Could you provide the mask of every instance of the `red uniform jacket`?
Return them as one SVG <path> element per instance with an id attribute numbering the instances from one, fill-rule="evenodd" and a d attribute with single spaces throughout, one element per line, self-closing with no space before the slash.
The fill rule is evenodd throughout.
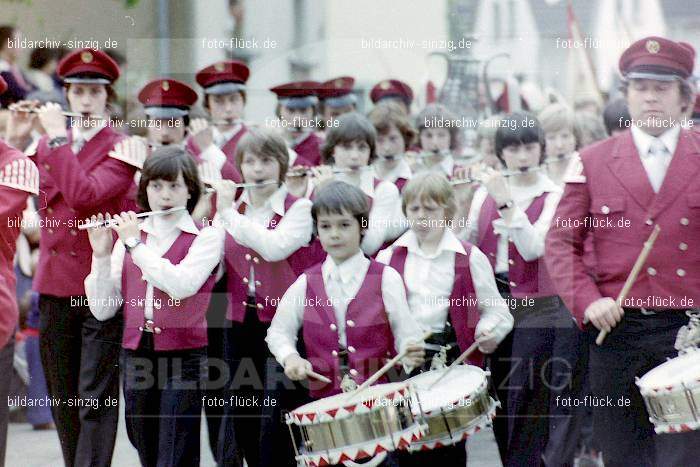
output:
<path id="1" fill-rule="evenodd" d="M 585 310 L 592 302 L 602 297 L 616 298 L 655 224 L 661 226 L 660 234 L 623 306 L 658 309 L 681 309 L 699 306 L 700 302 L 700 195 L 700 133 L 681 129 L 678 143 L 659 193 L 654 194 L 629 130 L 582 150 L 581 156 L 583 167 L 582 176 L 567 184 L 547 237 L 546 250 L 547 267 L 560 295 L 581 326 Z M 587 231 L 592 234 L 596 264 L 593 271 L 595 279 L 589 275 L 583 261 L 584 241 Z"/>
<path id="2" fill-rule="evenodd" d="M 39 262 L 33 288 L 40 293 L 62 297 L 84 295 L 84 280 L 90 271 L 92 252 L 86 231 L 78 230 L 78 223 L 91 216 L 100 213 L 118 213 L 124 195 L 133 182 L 134 167 L 108 156 L 109 151 L 125 136 L 106 126 L 83 146 L 77 155 L 73 153 L 69 143 L 51 150 L 47 144 L 47 138 L 43 137 L 38 146 L 36 155 L 41 181 L 40 187 L 46 200 L 40 199 L 38 208 L 42 223 Z"/>

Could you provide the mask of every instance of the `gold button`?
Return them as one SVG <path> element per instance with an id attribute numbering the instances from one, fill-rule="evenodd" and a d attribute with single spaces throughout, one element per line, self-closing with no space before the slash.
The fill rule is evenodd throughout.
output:
<path id="1" fill-rule="evenodd" d="M 139 331 L 143 332 L 144 329 L 143 326 L 139 326 L 138 329 Z"/>
<path id="2" fill-rule="evenodd" d="M 511 281 L 509 283 L 510 287 L 515 287 L 518 285 L 515 282 Z"/>
<path id="3" fill-rule="evenodd" d="M 682 243 L 679 244 L 679 249 L 682 251 L 686 251 L 688 249 L 688 245 L 687 244 L 682 242 Z"/>
<path id="4" fill-rule="evenodd" d="M 685 226 L 689 225 L 689 221 L 686 217 L 680 219 L 680 224 Z"/>
<path id="5" fill-rule="evenodd" d="M 47 212 L 50 214 L 54 213 L 53 212 L 53 208 L 49 207 L 48 209 L 47 207 Z"/>
<path id="6" fill-rule="evenodd" d="M 256 280 L 255 283 L 256 286 L 260 286 L 262 285 L 260 281 Z"/>
<path id="7" fill-rule="evenodd" d="M 647 223 L 645 224 L 649 226 L 653 225 L 653 220 L 651 219 L 647 219 L 645 223 Z"/>
<path id="8" fill-rule="evenodd" d="M 264 307 L 264 305 L 259 303 L 257 305 L 258 310 L 259 309 L 263 309 Z"/>
<path id="9" fill-rule="evenodd" d="M 51 249 L 50 252 L 50 253 L 52 256 L 56 256 L 57 255 L 57 251 L 55 249 Z"/>
<path id="10" fill-rule="evenodd" d="M 685 270 L 679 268 L 676 272 L 679 277 L 684 277 L 686 273 Z"/>
<path id="11" fill-rule="evenodd" d="M 78 230 L 72 229 L 71 228 L 70 233 L 73 236 L 77 236 L 78 232 L 76 231 Z"/>
<path id="12" fill-rule="evenodd" d="M 609 214 L 610 210 L 608 206 L 604 205 L 601 208 L 601 212 L 604 214 Z"/>
<path id="13" fill-rule="evenodd" d="M 50 171 L 51 170 L 51 166 L 47 163 L 44 163 L 43 165 L 46 171 Z"/>
<path id="14" fill-rule="evenodd" d="M 330 353 L 335 357 L 339 356 L 338 355 L 338 352 L 335 350 L 334 350 Z"/>
<path id="15" fill-rule="evenodd" d="M 71 251 L 69 252 L 70 256 L 75 257 L 77 257 L 77 253 L 73 251 Z"/>
<path id="16" fill-rule="evenodd" d="M 257 264 L 260 262 L 259 258 L 257 257 L 253 257 L 253 262 Z"/>
<path id="17" fill-rule="evenodd" d="M 160 327 L 155 327 L 154 330 L 155 334 L 161 334 L 162 330 Z"/>
<path id="18" fill-rule="evenodd" d="M 355 353 L 356 351 L 356 349 L 352 346 L 350 346 L 349 345 L 348 350 L 351 353 Z"/>
<path id="19" fill-rule="evenodd" d="M 330 329 L 333 331 L 337 331 L 337 327 L 336 324 L 332 323 L 330 325 Z"/>
<path id="20" fill-rule="evenodd" d="M 246 261 L 250 261 L 251 260 L 251 256 L 250 254 L 246 254 L 245 257 Z"/>
<path id="21" fill-rule="evenodd" d="M 240 302 L 243 304 L 241 305 L 245 305 L 243 306 L 247 305 L 247 302 L 245 301 Z"/>
<path id="22" fill-rule="evenodd" d="M 356 326 L 355 325 L 355 322 L 352 320 L 347 320 L 346 322 L 347 326 L 352 327 Z"/>
<path id="23" fill-rule="evenodd" d="M 647 273 L 651 276 L 655 276 L 657 273 L 656 269 L 652 267 L 648 267 L 647 269 Z"/>
<path id="24" fill-rule="evenodd" d="M 54 232 L 55 231 L 51 228 L 49 228 L 48 231 L 49 234 L 53 234 Z"/>
<path id="25" fill-rule="evenodd" d="M 514 260 L 510 259 L 508 261 L 509 266 L 510 265 L 514 265 Z"/>
<path id="26" fill-rule="evenodd" d="M 356 376 L 358 375 L 358 371 L 355 369 L 351 369 L 349 372 L 351 376 Z"/>
<path id="27" fill-rule="evenodd" d="M 495 255 L 496 254 L 492 252 L 488 254 L 491 256 L 494 257 Z"/>
<path id="28" fill-rule="evenodd" d="M 244 284 L 248 284 L 249 280 L 247 277 L 244 277 L 242 280 Z"/>

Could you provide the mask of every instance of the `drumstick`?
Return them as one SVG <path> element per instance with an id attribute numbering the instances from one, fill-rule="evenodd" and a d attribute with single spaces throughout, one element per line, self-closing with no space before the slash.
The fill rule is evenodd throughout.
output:
<path id="1" fill-rule="evenodd" d="M 616 303 L 621 307 L 627 295 L 631 289 L 655 242 L 660 232 L 660 226 L 657 224 L 654 228 L 651 234 L 645 243 L 643 248 L 634 265 L 617 298 Z M 600 346 L 609 332 L 603 329 L 599 333 L 596 339 L 596 344 Z"/>
<path id="2" fill-rule="evenodd" d="M 311 370 L 307 370 L 306 373 L 307 376 L 310 376 L 318 380 L 327 384 L 330 384 L 332 381 L 328 378 Z"/>
<path id="3" fill-rule="evenodd" d="M 159 215 L 165 215 L 176 212 L 186 209 L 184 205 L 166 210 L 145 212 L 137 214 L 136 217 L 140 218 Z M 101 227 L 101 226 L 109 228 L 116 224 L 114 221 L 105 219 L 106 220 L 93 222 L 79 225 L 78 228 L 80 230 L 85 230 L 96 227 Z"/>
<path id="4" fill-rule="evenodd" d="M 363 383 L 355 390 L 348 395 L 347 400 L 350 400 L 368 387 L 373 384 L 402 359 L 408 352 L 407 348 L 401 352 L 393 358 L 387 362 L 384 366 L 375 373 Z M 427 339 L 432 335 L 432 331 L 428 331 L 422 338 L 421 341 L 425 341 Z"/>
<path id="5" fill-rule="evenodd" d="M 476 341 L 470 345 L 447 369 L 439 378 L 428 386 L 428 391 L 446 376 L 446 375 L 467 358 L 477 349 L 479 342 L 478 340 L 474 340 Z M 500 320 L 492 326 L 486 333 L 490 334 L 500 322 Z M 481 334 L 482 336 L 485 334 Z"/>

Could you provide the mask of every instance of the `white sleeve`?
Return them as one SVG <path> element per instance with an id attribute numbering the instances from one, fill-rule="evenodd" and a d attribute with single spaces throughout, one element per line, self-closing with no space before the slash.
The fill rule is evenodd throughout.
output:
<path id="1" fill-rule="evenodd" d="M 410 311 L 406 296 L 405 286 L 401 277 L 397 271 L 388 266 L 383 270 L 381 289 L 385 308 L 394 337 L 396 350 L 398 354 L 410 343 L 422 343 L 424 333 Z"/>
<path id="2" fill-rule="evenodd" d="M 282 367 L 286 358 L 293 354 L 298 354 L 296 346 L 298 331 L 302 327 L 307 284 L 306 275 L 302 274 L 287 290 L 281 299 L 271 323 L 268 329 L 265 340 L 270 351 Z"/>
<path id="3" fill-rule="evenodd" d="M 375 191 L 372 206 L 369 215 L 367 228 L 361 246 L 364 253 L 370 256 L 377 252 L 385 241 L 392 240 L 396 238 L 406 230 L 407 224 L 406 220 L 401 211 L 401 200 L 399 192 L 396 186 L 389 182 L 382 182 L 377 187 Z"/>
<path id="4" fill-rule="evenodd" d="M 200 152 L 200 158 L 205 161 L 212 162 L 218 169 L 220 171 L 227 159 L 225 154 L 216 145 L 212 143 L 206 148 Z"/>
<path id="5" fill-rule="evenodd" d="M 85 279 L 84 283 L 86 295 L 91 313 L 98 321 L 104 321 L 114 316 L 119 309 L 123 301 L 121 287 L 123 263 L 125 252 L 124 246 L 121 240 L 117 240 L 110 257 L 97 258 L 93 255 L 91 271 Z"/>
<path id="6" fill-rule="evenodd" d="M 479 310 L 481 315 L 475 330 L 476 336 L 486 331 L 496 336 L 499 343 L 505 338 L 512 329 L 514 321 L 505 301 L 501 296 L 497 288 L 492 267 L 486 255 L 477 248 L 472 246 L 469 262 L 470 272 L 476 295 Z"/>
<path id="7" fill-rule="evenodd" d="M 389 264 L 393 255 L 393 251 L 391 248 L 387 248 L 383 250 L 382 250 L 378 253 L 376 257 L 376 261 L 387 265 Z"/>
<path id="8" fill-rule="evenodd" d="M 470 207 L 465 227 L 459 234 L 459 239 L 475 244 L 478 242 L 478 233 L 479 217 L 482 206 L 487 196 L 487 192 L 485 188 L 481 187 L 475 191 L 475 193 Z"/>
<path id="9" fill-rule="evenodd" d="M 530 223 L 526 213 L 520 207 L 514 207 L 510 223 L 503 218 L 497 219 L 494 223 L 494 227 L 497 232 L 507 234 L 514 244 L 518 251 L 525 261 L 533 261 L 543 256 L 545 247 L 545 239 L 558 204 L 562 194 L 556 192 L 550 192 L 547 196 L 540 216 L 534 224 Z"/>
<path id="10" fill-rule="evenodd" d="M 227 232 L 240 244 L 254 250 L 268 262 L 280 261 L 287 258 L 298 249 L 307 245 L 311 238 L 313 224 L 311 214 L 311 201 L 299 198 L 282 218 L 278 226 L 273 229 L 268 229 L 264 226 L 254 222 L 231 207 L 217 213 Z"/>
<path id="11" fill-rule="evenodd" d="M 196 294 L 219 263 L 223 249 L 224 237 L 223 229 L 210 226 L 201 230 L 195 239 L 184 259 L 177 265 L 172 264 L 169 260 L 158 255 L 144 243 L 140 244 L 131 251 L 133 261 L 141 270 L 145 280 L 174 299 L 182 300 Z"/>

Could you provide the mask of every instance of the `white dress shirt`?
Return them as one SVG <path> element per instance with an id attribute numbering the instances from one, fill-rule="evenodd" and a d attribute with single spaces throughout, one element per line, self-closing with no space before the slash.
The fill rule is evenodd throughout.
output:
<path id="1" fill-rule="evenodd" d="M 429 254 L 423 251 L 414 232 L 410 230 L 400 237 L 393 245 L 407 247 L 407 253 L 403 276 L 407 291 L 410 310 L 422 329 L 443 332 L 449 311 L 450 300 L 455 280 L 454 268 L 456 255 L 467 255 L 464 247 L 452 231 L 446 228 L 435 253 Z M 513 319 L 497 288 L 492 268 L 486 255 L 477 248 L 473 246 L 469 259 L 469 268 L 473 285 L 476 295 L 474 304 L 478 307 L 481 317 L 476 328 L 476 335 L 488 330 L 496 336 L 499 342 L 511 331 L 513 323 Z M 379 252 L 376 260 L 389 265 L 393 252 L 392 247 Z"/>
<path id="2" fill-rule="evenodd" d="M 662 184 L 674 153 L 678 142 L 681 127 L 676 125 L 666 131 L 658 137 L 651 136 L 635 125 L 633 125 L 631 129 L 633 140 L 646 173 L 655 192 L 658 193 L 659 189 Z M 665 152 L 654 151 L 656 146 L 665 148 Z"/>
<path id="3" fill-rule="evenodd" d="M 83 146 L 99 133 L 107 124 L 106 120 L 92 120 L 87 120 L 86 126 L 75 125 L 71 126 L 72 137 L 71 150 L 76 154 L 81 150 Z"/>
<path id="4" fill-rule="evenodd" d="M 176 300 L 181 300 L 196 294 L 219 263 L 223 247 L 224 233 L 222 229 L 211 226 L 198 230 L 191 217 L 186 211 L 182 211 L 179 216 L 169 221 L 158 216 L 148 217 L 140 226 L 140 230 L 147 233 L 145 245 L 138 245 L 131 252 L 133 262 L 141 270 L 142 278 L 147 283 L 146 294 L 144 298 L 144 313 L 146 319 L 153 319 L 153 287 L 157 288 Z M 122 299 L 121 283 L 125 248 L 120 239 L 116 241 L 111 257 L 97 258 L 93 255 L 91 273 L 85 278 L 85 288 L 91 312 L 99 320 L 105 320 L 114 316 L 121 305 Z M 197 235 L 184 259 L 177 265 L 162 257 L 171 247 L 182 231 Z"/>
<path id="5" fill-rule="evenodd" d="M 254 250 L 264 259 L 269 262 L 280 261 L 285 259 L 300 248 L 309 244 L 313 227 L 311 212 L 312 203 L 309 199 L 300 198 L 285 212 L 285 199 L 288 193 L 284 184 L 274 192 L 262 206 L 255 207 L 250 204 L 248 189 L 245 190 L 235 205 L 222 211 L 217 212 L 214 222 L 224 227 L 239 244 Z M 266 228 L 276 213 L 282 217 L 279 224 L 272 229 Z M 238 208 L 241 203 L 245 203 L 245 214 L 239 213 Z"/>
<path id="6" fill-rule="evenodd" d="M 373 166 L 375 177 L 392 183 L 395 183 L 397 179 L 402 178 L 407 179 L 407 180 L 412 178 L 412 172 L 410 166 L 403 156 L 398 162 L 396 166 L 388 172 L 382 177 L 378 175 L 378 166 L 381 162 L 379 161 L 375 162 Z"/>
<path id="7" fill-rule="evenodd" d="M 508 272 L 508 244 L 510 238 L 525 261 L 533 261 L 544 255 L 545 239 L 563 190 L 544 174 L 540 172 L 536 183 L 526 187 L 510 184 L 511 194 L 514 202 L 513 213 L 510 223 L 501 217 L 494 220 L 492 225 L 498 236 L 498 241 L 495 272 L 500 273 Z M 464 231 L 466 239 L 475 245 L 478 241 L 479 215 L 484 201 L 488 195 L 487 189 L 476 190 L 468 215 L 467 227 Z M 541 214 L 534 224 L 530 222 L 525 212 L 531 204 L 534 198 L 548 192 Z"/>
<path id="8" fill-rule="evenodd" d="M 357 294 L 366 276 L 370 262 L 359 249 L 356 254 L 339 265 L 328 255 L 322 266 L 322 275 L 327 296 L 333 305 L 340 345 L 346 347 L 345 319 L 348 304 Z M 282 298 L 267 333 L 266 341 L 271 352 L 282 366 L 289 356 L 297 353 L 296 346 L 298 330 L 302 327 L 305 307 L 307 282 L 306 274 L 302 274 L 289 288 Z M 381 291 L 385 309 L 395 340 L 396 351 L 400 352 L 410 343 L 422 343 L 422 334 L 419 326 L 410 313 L 402 280 L 397 271 L 386 266 L 382 275 Z"/>
<path id="9" fill-rule="evenodd" d="M 374 188 L 374 181 L 375 175 L 373 170 L 363 170 L 360 175 L 359 184 L 353 179 L 343 174 L 336 175 L 337 180 L 344 181 L 358 187 L 368 196 L 373 199 L 368 221 L 368 227 L 361 244 L 361 248 L 366 254 L 371 256 L 377 252 L 385 242 L 396 238 L 407 229 L 408 225 L 401 208 L 401 198 L 397 186 L 390 182 L 383 181 Z"/>
<path id="10" fill-rule="evenodd" d="M 217 167 L 219 171 L 227 160 L 227 156 L 223 152 L 221 148 L 242 129 L 242 122 L 237 122 L 231 130 L 222 133 L 216 126 L 212 126 L 212 130 L 213 142 L 207 148 L 201 148 L 200 157 L 203 161 L 212 162 Z"/>

